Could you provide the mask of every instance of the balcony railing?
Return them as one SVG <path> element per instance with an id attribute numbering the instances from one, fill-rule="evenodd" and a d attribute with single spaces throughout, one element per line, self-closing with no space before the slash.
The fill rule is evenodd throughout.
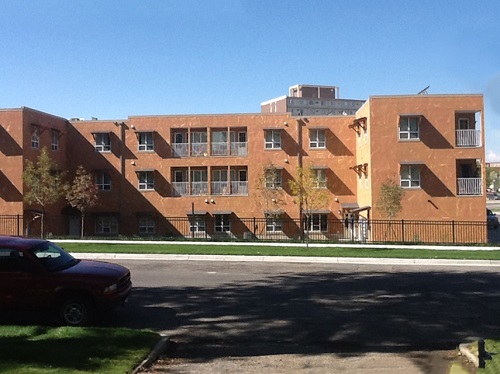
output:
<path id="1" fill-rule="evenodd" d="M 202 157 L 207 156 L 207 143 L 191 143 L 191 156 L 194 157 Z"/>
<path id="2" fill-rule="evenodd" d="M 231 184 L 231 194 L 234 195 L 248 195 L 248 182 L 246 181 L 231 181 L 230 186 Z"/>
<path id="3" fill-rule="evenodd" d="M 458 187 L 457 195 L 469 195 L 478 196 L 482 195 L 482 178 L 457 178 L 457 189 Z"/>
<path id="4" fill-rule="evenodd" d="M 173 157 L 187 157 L 188 155 L 188 143 L 173 143 L 172 145 Z"/>
<path id="5" fill-rule="evenodd" d="M 208 182 L 191 182 L 191 195 L 204 195 L 208 194 Z"/>
<path id="6" fill-rule="evenodd" d="M 212 142 L 211 145 L 211 155 L 214 156 L 224 156 L 228 155 L 228 143 L 226 142 Z"/>
<path id="7" fill-rule="evenodd" d="M 173 196 L 183 196 L 188 195 L 189 192 L 188 187 L 188 182 L 172 182 L 173 192 Z"/>
<path id="8" fill-rule="evenodd" d="M 212 195 L 225 195 L 230 193 L 229 188 L 229 183 L 226 181 L 215 181 L 211 183 L 211 187 L 212 189 L 211 191 Z"/>
<path id="9" fill-rule="evenodd" d="M 231 155 L 238 156 L 247 156 L 248 154 L 248 143 L 246 142 L 234 142 L 232 143 L 231 144 L 230 151 Z"/>
<path id="10" fill-rule="evenodd" d="M 481 134 L 480 130 L 470 129 L 460 129 L 456 131 L 456 139 L 457 147 L 481 147 Z"/>

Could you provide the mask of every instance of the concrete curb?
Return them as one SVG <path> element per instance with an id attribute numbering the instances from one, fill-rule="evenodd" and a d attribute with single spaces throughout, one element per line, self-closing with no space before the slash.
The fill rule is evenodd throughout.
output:
<path id="1" fill-rule="evenodd" d="M 335 264 L 379 265 L 398 266 L 423 266 L 486 267 L 500 267 L 500 260 L 457 260 L 435 259 L 410 259 L 388 258 L 363 258 L 341 257 L 317 257 L 295 256 L 263 256 L 215 255 L 210 255 L 154 254 L 98 253 L 71 253 L 75 258 L 84 259 L 109 261 L 116 260 L 168 261 L 200 261 L 239 262 L 263 262 L 286 263 L 312 263 Z"/>
<path id="2" fill-rule="evenodd" d="M 162 337 L 150 353 L 147 358 L 140 363 L 132 372 L 132 374 L 136 374 L 145 368 L 150 366 L 158 359 L 161 354 L 167 350 L 170 344 L 170 341 L 168 337 Z"/>
<path id="3" fill-rule="evenodd" d="M 469 361 L 473 363 L 476 368 L 479 367 L 479 360 L 478 356 L 477 356 L 471 352 L 469 348 L 472 343 L 463 343 L 459 345 L 459 349 L 460 353 L 466 357 Z"/>

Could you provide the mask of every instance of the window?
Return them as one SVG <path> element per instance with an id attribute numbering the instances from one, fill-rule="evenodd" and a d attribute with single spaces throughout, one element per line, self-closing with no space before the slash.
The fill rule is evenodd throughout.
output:
<path id="1" fill-rule="evenodd" d="M 110 191 L 111 189 L 111 178 L 108 172 L 98 172 L 96 175 L 95 182 L 99 191 Z"/>
<path id="2" fill-rule="evenodd" d="M 315 176 L 316 180 L 316 188 L 326 188 L 327 184 L 326 175 L 326 169 L 314 169 Z"/>
<path id="3" fill-rule="evenodd" d="M 313 213 L 308 216 L 305 216 L 305 227 L 307 231 L 327 231 L 328 223 L 328 215 L 323 213 Z"/>
<path id="4" fill-rule="evenodd" d="M 118 221 L 117 217 L 113 216 L 98 216 L 96 219 L 96 234 L 104 234 L 102 235 L 111 234 L 118 234 Z"/>
<path id="5" fill-rule="evenodd" d="M 265 214 L 266 224 L 266 231 L 267 233 L 280 232 L 282 231 L 282 214 L 280 213 L 267 213 Z"/>
<path id="6" fill-rule="evenodd" d="M 188 155 L 188 149 L 187 132 L 175 132 L 173 135 L 173 141 L 172 148 L 174 157 L 187 157 Z"/>
<path id="7" fill-rule="evenodd" d="M 189 219 L 190 225 L 190 231 L 193 232 L 205 232 L 205 216 L 203 215 L 196 215 L 192 216 L 192 214 Z"/>
<path id="8" fill-rule="evenodd" d="M 111 143 L 110 134 L 108 133 L 96 133 L 94 134 L 95 142 L 95 147 L 96 151 L 101 152 L 110 152 L 111 150 Z"/>
<path id="9" fill-rule="evenodd" d="M 194 131 L 192 132 L 191 133 L 191 156 L 206 156 L 207 154 L 207 132 L 205 131 Z"/>
<path id="10" fill-rule="evenodd" d="M 155 221 L 153 216 L 149 215 L 143 215 L 139 217 L 139 234 L 142 235 L 146 235 L 155 234 Z"/>
<path id="11" fill-rule="evenodd" d="M 229 193 L 228 173 L 228 169 L 214 169 L 212 172 L 212 188 L 211 193 L 215 195 L 215 194 L 219 195 L 223 194 L 224 195 Z"/>
<path id="12" fill-rule="evenodd" d="M 142 132 L 138 133 L 138 139 L 139 143 L 138 150 L 141 151 L 153 151 L 154 149 L 154 133 L 152 132 Z"/>
<path id="13" fill-rule="evenodd" d="M 227 155 L 228 153 L 228 132 L 226 131 L 214 131 L 212 132 L 211 143 L 211 154 L 215 156 L 220 156 Z"/>
<path id="14" fill-rule="evenodd" d="M 38 149 L 39 148 L 40 136 L 40 127 L 38 126 L 32 126 L 31 137 L 31 142 L 32 148 Z"/>
<path id="15" fill-rule="evenodd" d="M 53 129 L 52 128 L 51 135 L 51 147 L 52 151 L 57 151 L 59 148 L 59 140 L 60 134 L 59 130 Z"/>
<path id="16" fill-rule="evenodd" d="M 420 168 L 415 165 L 401 165 L 400 174 L 400 186 L 403 188 L 420 188 Z"/>
<path id="17" fill-rule="evenodd" d="M 205 169 L 201 170 L 191 170 L 191 195 L 198 195 L 207 194 L 208 192 L 208 176 L 207 171 L 208 170 Z"/>
<path id="18" fill-rule="evenodd" d="M 265 133 L 265 149 L 281 149 L 281 131 L 279 130 L 266 130 Z"/>
<path id="19" fill-rule="evenodd" d="M 326 130 L 322 129 L 311 129 L 310 132 L 310 145 L 309 143 L 310 148 L 325 148 L 326 146 Z"/>
<path id="20" fill-rule="evenodd" d="M 271 168 L 266 170 L 265 180 L 266 188 L 276 189 L 277 188 L 281 188 L 282 186 L 282 182 L 281 169 L 273 168 Z"/>
<path id="21" fill-rule="evenodd" d="M 419 117 L 400 117 L 399 126 L 399 140 L 419 140 L 419 124 L 420 120 Z"/>
<path id="22" fill-rule="evenodd" d="M 230 230 L 230 214 L 215 214 L 215 232 L 229 232 Z"/>
<path id="23" fill-rule="evenodd" d="M 138 176 L 139 182 L 138 186 L 139 190 L 146 190 L 146 191 L 150 190 L 154 190 L 154 171 L 138 171 Z"/>

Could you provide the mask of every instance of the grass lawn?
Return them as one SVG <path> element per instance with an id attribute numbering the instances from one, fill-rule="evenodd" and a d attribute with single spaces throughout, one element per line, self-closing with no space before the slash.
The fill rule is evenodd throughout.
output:
<path id="1" fill-rule="evenodd" d="M 221 245 L 216 243 L 202 244 L 186 244 L 180 243 L 170 244 L 145 244 L 139 243 L 135 244 L 81 243 L 71 243 L 60 243 L 64 249 L 70 252 L 103 253 L 140 253 L 163 254 L 187 254 L 210 255 L 241 255 L 274 256 L 351 257 L 385 258 L 428 259 L 458 259 L 481 260 L 500 260 L 500 248 L 493 250 L 467 250 L 467 246 L 462 250 L 439 250 L 396 248 L 372 248 L 320 247 L 296 247 L 284 245 L 280 246 L 255 246 L 239 243 L 232 245 Z"/>
<path id="2" fill-rule="evenodd" d="M 149 354 L 161 337 L 157 334 L 150 331 L 119 328 L 94 328 L 23 326 L 5 326 L 0 326 L 0 372 L 4 374 L 11 373 L 48 373 L 52 374 L 85 373 L 100 373 L 121 374 L 130 372 Z"/>

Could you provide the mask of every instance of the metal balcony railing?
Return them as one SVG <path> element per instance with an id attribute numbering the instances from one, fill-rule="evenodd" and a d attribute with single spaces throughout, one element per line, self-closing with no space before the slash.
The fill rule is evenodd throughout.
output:
<path id="1" fill-rule="evenodd" d="M 211 145 L 211 156 L 224 156 L 228 155 L 228 143 L 226 142 L 212 142 Z"/>
<path id="2" fill-rule="evenodd" d="M 457 195 L 469 195 L 478 196 L 482 195 L 482 178 L 457 178 Z"/>
<path id="3" fill-rule="evenodd" d="M 248 195 L 248 182 L 246 181 L 231 181 L 230 186 L 231 184 L 231 194 L 234 195 Z"/>
<path id="4" fill-rule="evenodd" d="M 187 157 L 188 155 L 188 143 L 173 143 L 172 145 L 173 157 Z"/>
<path id="5" fill-rule="evenodd" d="M 248 154 L 248 143 L 246 142 L 232 142 L 230 146 L 230 154 L 236 156 L 247 156 Z"/>
<path id="6" fill-rule="evenodd" d="M 456 130 L 456 143 L 457 147 L 481 147 L 481 134 L 480 130 L 469 129 L 460 130 Z"/>
<path id="7" fill-rule="evenodd" d="M 172 182 L 173 194 L 173 196 L 184 196 L 189 194 L 189 186 L 188 182 Z"/>

